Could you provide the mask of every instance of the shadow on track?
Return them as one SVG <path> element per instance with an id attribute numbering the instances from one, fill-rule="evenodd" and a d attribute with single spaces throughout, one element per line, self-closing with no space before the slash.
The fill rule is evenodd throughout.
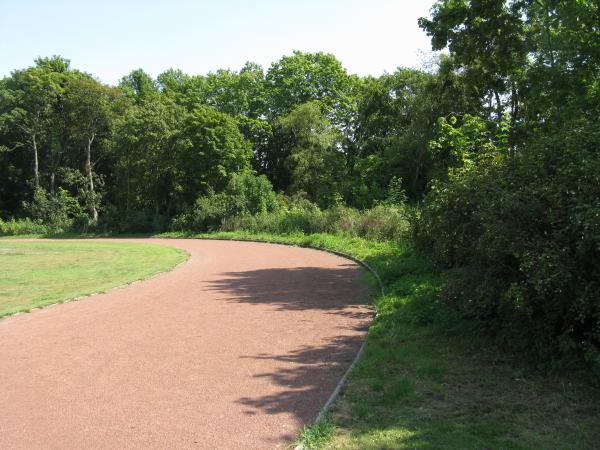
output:
<path id="1" fill-rule="evenodd" d="M 271 304 L 281 311 L 324 310 L 358 319 L 368 319 L 372 314 L 364 309 L 368 301 L 368 290 L 366 286 L 357 293 L 356 285 L 360 285 L 361 269 L 351 264 L 347 264 L 338 269 L 330 269 L 315 267 L 311 267 L 264 269 L 240 272 L 230 272 L 222 274 L 222 278 L 211 283 L 211 289 L 228 294 L 227 301 L 238 303 L 255 304 Z"/>
<path id="2" fill-rule="evenodd" d="M 237 402 L 248 407 L 247 414 L 252 416 L 258 410 L 270 414 L 291 413 L 305 425 L 316 417 L 314 398 L 319 399 L 321 407 L 325 402 L 353 360 L 361 345 L 368 325 L 373 315 L 371 310 L 365 306 L 368 300 L 368 290 L 365 284 L 360 282 L 361 270 L 351 263 L 336 268 L 303 267 L 287 269 L 281 268 L 223 273 L 220 279 L 211 283 L 210 288 L 225 295 L 225 301 L 238 303 L 272 305 L 278 311 L 324 311 L 329 314 L 346 317 L 344 325 L 340 327 L 340 334 L 319 346 L 301 347 L 284 354 L 261 354 L 244 356 L 243 358 L 275 361 L 277 369 L 266 373 L 253 374 L 257 378 L 264 378 L 283 388 L 279 393 L 266 396 L 241 398 Z M 357 286 L 365 286 L 357 290 Z"/>

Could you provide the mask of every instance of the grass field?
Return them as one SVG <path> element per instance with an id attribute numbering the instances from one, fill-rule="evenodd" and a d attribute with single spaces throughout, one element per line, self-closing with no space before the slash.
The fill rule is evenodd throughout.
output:
<path id="1" fill-rule="evenodd" d="M 345 252 L 366 261 L 377 270 L 386 286 L 386 296 L 374 299 L 378 314 L 369 331 L 367 346 L 363 357 L 351 375 L 343 394 L 332 410 L 328 421 L 303 430 L 299 440 L 308 448 L 345 449 L 365 450 L 378 449 L 596 449 L 600 447 L 600 391 L 588 380 L 582 380 L 573 374 L 563 376 L 542 374 L 517 356 L 482 339 L 464 323 L 444 316 L 446 310 L 434 302 L 443 279 L 410 250 L 395 243 L 370 242 L 363 239 L 323 234 L 282 236 L 241 233 L 218 233 L 202 237 L 259 239 Z"/>
<path id="2" fill-rule="evenodd" d="M 0 240 L 0 317 L 67 300 L 94 293 L 102 292 L 114 287 L 126 284 L 170 269 L 187 258 L 185 252 L 172 248 L 154 244 L 120 243 L 96 241 L 83 242 L 79 241 L 46 241 L 36 240 L 26 241 Z"/>

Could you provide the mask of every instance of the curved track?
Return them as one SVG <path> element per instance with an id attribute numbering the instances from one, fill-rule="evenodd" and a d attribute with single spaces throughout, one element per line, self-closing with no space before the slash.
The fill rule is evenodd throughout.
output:
<path id="1" fill-rule="evenodd" d="M 319 251 L 270 244 L 195 240 L 148 240 L 181 248 L 192 254 L 189 260 L 170 272 L 110 292 L 0 320 L 0 448 L 23 449 L 46 448 L 161 448 L 258 449 L 285 448 L 303 425 L 310 422 L 327 399 L 358 350 L 371 317 L 367 289 L 360 279 L 361 268 L 351 261 Z"/>

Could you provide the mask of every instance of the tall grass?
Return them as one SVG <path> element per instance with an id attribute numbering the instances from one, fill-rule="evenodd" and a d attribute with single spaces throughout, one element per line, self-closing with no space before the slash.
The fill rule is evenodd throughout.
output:
<path id="1" fill-rule="evenodd" d="M 324 210 L 316 208 L 299 208 L 283 209 L 278 212 L 251 216 L 238 216 L 223 218 L 219 231 L 244 231 L 256 233 L 291 234 L 300 232 L 305 234 L 326 233 L 339 233 L 350 236 L 360 237 L 376 241 L 401 240 L 408 236 L 410 228 L 410 214 L 407 206 L 385 205 L 380 205 L 362 212 L 353 208 L 339 206 Z"/>

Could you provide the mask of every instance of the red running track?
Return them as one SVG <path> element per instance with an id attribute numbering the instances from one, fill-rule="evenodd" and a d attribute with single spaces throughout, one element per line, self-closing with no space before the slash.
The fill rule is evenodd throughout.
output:
<path id="1" fill-rule="evenodd" d="M 170 272 L 106 293 L 0 320 L 0 448 L 14 449 L 151 448 L 262 449 L 285 448 L 300 430 L 316 416 L 359 349 L 371 316 L 366 285 L 361 280 L 361 268 L 353 262 L 324 252 L 271 244 L 194 240 L 149 240 L 143 241 L 179 247 L 192 254 L 189 260 Z"/>

